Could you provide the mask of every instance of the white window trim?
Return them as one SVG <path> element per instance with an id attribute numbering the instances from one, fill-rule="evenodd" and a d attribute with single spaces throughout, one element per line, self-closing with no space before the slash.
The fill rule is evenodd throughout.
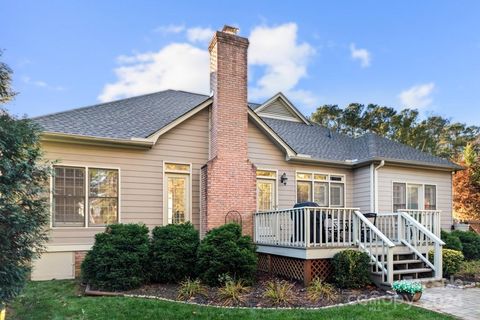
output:
<path id="1" fill-rule="evenodd" d="M 89 226 L 88 223 L 89 197 L 89 192 L 88 188 L 89 182 L 89 168 L 95 169 L 118 170 L 118 184 L 117 197 L 118 201 L 117 206 L 117 223 L 121 223 L 121 167 L 113 167 L 109 165 L 94 165 L 88 166 L 83 164 L 65 163 L 58 163 L 50 166 L 50 168 L 52 173 L 49 180 L 50 188 L 50 192 L 49 196 L 50 200 L 50 229 L 56 230 L 81 229 L 103 229 L 107 226 Z M 53 226 L 53 198 L 54 194 L 53 185 L 53 173 L 55 167 L 68 167 L 85 168 L 85 217 L 84 226 Z"/>
<path id="2" fill-rule="evenodd" d="M 180 174 L 189 175 L 189 188 L 188 199 L 189 213 L 185 218 L 185 222 L 192 222 L 193 210 L 193 205 L 192 196 L 193 192 L 192 185 L 192 178 L 193 164 L 187 162 L 171 161 L 163 160 L 162 164 L 162 168 L 163 192 L 162 190 L 163 196 L 162 195 L 163 203 L 163 219 L 162 223 L 164 226 L 168 225 L 168 203 L 167 194 L 168 192 L 166 175 L 169 173 L 176 174 Z M 166 170 L 166 165 L 167 163 L 183 165 L 189 165 L 189 171 L 173 170 Z"/>
<path id="3" fill-rule="evenodd" d="M 272 209 L 277 210 L 278 208 L 278 201 L 279 197 L 278 194 L 278 169 L 266 168 L 261 167 L 257 167 L 256 171 L 268 171 L 275 172 L 275 178 L 262 176 L 256 176 L 256 181 L 261 180 L 274 180 L 275 182 L 275 191 L 274 208 Z M 258 188 L 256 191 L 257 197 L 256 205 L 256 209 L 257 213 L 259 211 L 258 204 Z"/>
<path id="4" fill-rule="evenodd" d="M 311 190 L 311 194 L 312 202 L 314 199 L 314 188 L 313 184 L 315 181 L 320 182 L 324 182 L 328 183 L 328 199 L 329 204 L 326 208 L 347 208 L 347 183 L 346 174 L 334 173 L 320 172 L 316 171 L 296 170 L 295 173 L 295 203 L 298 203 L 297 184 L 298 181 L 310 182 L 312 183 Z M 332 183 L 344 184 L 343 197 L 344 202 L 343 206 L 331 206 L 331 195 L 330 184 Z M 298 179 L 296 175 L 300 173 L 313 175 L 311 179 Z M 315 174 L 322 175 L 326 175 L 328 180 L 315 180 L 314 177 Z M 344 179 L 341 181 L 331 181 L 329 176 L 340 176 Z"/>
<path id="5" fill-rule="evenodd" d="M 405 184 L 405 197 L 406 205 L 407 209 L 403 209 L 406 210 L 411 210 L 409 209 L 408 209 L 408 185 L 421 185 L 422 193 L 422 198 L 421 200 L 422 204 L 421 208 L 417 209 L 410 209 L 413 210 L 429 210 L 434 211 L 439 210 L 438 207 L 439 206 L 438 199 L 438 185 L 435 183 L 429 183 L 414 181 L 402 181 L 394 180 L 391 184 L 391 207 L 392 211 L 390 212 L 394 212 L 393 193 L 393 188 L 395 183 L 404 184 Z M 425 209 L 425 185 L 431 186 L 435 186 L 435 199 L 436 209 L 434 210 L 429 209 Z"/>

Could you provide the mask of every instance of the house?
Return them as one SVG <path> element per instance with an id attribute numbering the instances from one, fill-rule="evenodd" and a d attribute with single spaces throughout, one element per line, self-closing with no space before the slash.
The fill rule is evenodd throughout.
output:
<path id="1" fill-rule="evenodd" d="M 191 221 L 201 234 L 228 221 L 241 222 L 244 232 L 253 236 L 258 248 L 260 269 L 308 282 L 313 276 L 327 276 L 331 269 L 330 258 L 338 251 L 351 248 L 367 252 L 372 260 L 372 271 L 382 284 L 404 277 L 440 277 L 442 272 L 440 228 L 449 229 L 452 223 L 452 173 L 461 168 L 448 161 L 372 134 L 353 139 L 310 122 L 281 92 L 261 104 L 247 103 L 247 61 L 248 39 L 238 36 L 236 28 L 226 27 L 215 33 L 209 47 L 211 96 L 169 90 L 38 117 L 34 120 L 44 128 L 41 139 L 46 158 L 56 161 L 51 182 L 51 215 L 50 238 L 47 251 L 34 265 L 32 279 L 73 278 L 78 274 L 81 261 L 94 242 L 94 235 L 111 223 L 144 223 L 149 227 Z M 315 202 L 319 207 L 293 207 L 299 202 Z M 432 264 L 426 257 L 426 251 L 435 249 L 435 260 Z M 363 213 L 378 212 L 377 216 Z"/>

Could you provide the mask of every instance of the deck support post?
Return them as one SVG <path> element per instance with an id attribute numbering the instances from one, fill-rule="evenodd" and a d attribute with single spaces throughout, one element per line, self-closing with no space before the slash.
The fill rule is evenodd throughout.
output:
<path id="1" fill-rule="evenodd" d="M 308 259 L 304 261 L 304 285 L 307 286 L 309 285 L 312 280 L 312 260 L 308 260 Z"/>

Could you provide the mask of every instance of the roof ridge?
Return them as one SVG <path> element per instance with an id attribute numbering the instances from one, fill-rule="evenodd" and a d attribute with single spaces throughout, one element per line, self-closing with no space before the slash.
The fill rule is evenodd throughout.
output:
<path id="1" fill-rule="evenodd" d="M 40 119 L 42 118 L 51 116 L 70 112 L 75 111 L 84 110 L 97 107 L 109 105 L 109 104 L 121 102 L 143 97 L 154 95 L 170 91 L 175 91 L 190 94 L 208 97 L 209 96 L 198 93 L 189 92 L 181 90 L 170 89 L 166 89 L 164 90 L 158 91 L 129 97 L 95 104 L 66 110 L 55 112 L 34 117 L 30 118 L 31 119 Z"/>

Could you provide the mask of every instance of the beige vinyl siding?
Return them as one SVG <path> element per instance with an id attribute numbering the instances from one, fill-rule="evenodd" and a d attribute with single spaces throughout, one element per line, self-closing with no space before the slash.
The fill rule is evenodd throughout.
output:
<path id="1" fill-rule="evenodd" d="M 353 174 L 353 187 L 354 191 L 353 198 L 353 206 L 360 209 L 363 212 L 371 212 L 371 178 L 370 176 L 371 170 L 370 166 L 365 166 L 360 168 L 354 169 Z"/>
<path id="2" fill-rule="evenodd" d="M 424 169 L 417 169 L 392 166 L 387 165 L 378 170 L 378 198 L 379 212 L 392 212 L 392 194 L 393 182 L 402 182 L 422 184 L 432 184 L 437 186 L 437 209 L 442 211 L 442 228 L 449 229 L 452 223 L 452 176 L 451 172 L 439 171 Z"/>
<path id="3" fill-rule="evenodd" d="M 277 180 L 278 190 L 278 209 L 292 208 L 296 201 L 296 190 L 295 171 L 307 171 L 336 174 L 344 174 L 346 177 L 346 190 L 345 201 L 346 207 L 353 207 L 353 175 L 351 170 L 346 169 L 322 166 L 295 164 L 285 160 L 285 153 L 280 149 L 259 129 L 251 122 L 249 122 L 248 153 L 249 158 L 258 168 L 278 170 L 278 176 Z M 279 177 L 285 172 L 288 178 L 286 186 L 279 182 Z"/>
<path id="4" fill-rule="evenodd" d="M 288 120 L 296 122 L 301 122 L 297 115 L 296 115 L 279 99 L 277 99 L 263 109 L 258 113 L 261 116 L 266 116 L 277 117 Z"/>
<path id="5" fill-rule="evenodd" d="M 144 223 L 150 228 L 163 224 L 163 161 L 179 162 L 192 164 L 192 222 L 198 229 L 199 225 L 199 195 L 200 183 L 199 179 L 200 169 L 208 160 L 208 109 L 205 109 L 163 135 L 151 150 L 141 150 L 47 142 L 42 143 L 46 158 L 53 160 L 58 160 L 58 165 L 65 164 L 95 167 L 111 167 L 120 169 L 120 209 L 121 223 Z M 104 228 L 59 228 L 50 231 L 50 245 L 60 245 L 93 244 L 94 234 L 104 230 Z"/>

